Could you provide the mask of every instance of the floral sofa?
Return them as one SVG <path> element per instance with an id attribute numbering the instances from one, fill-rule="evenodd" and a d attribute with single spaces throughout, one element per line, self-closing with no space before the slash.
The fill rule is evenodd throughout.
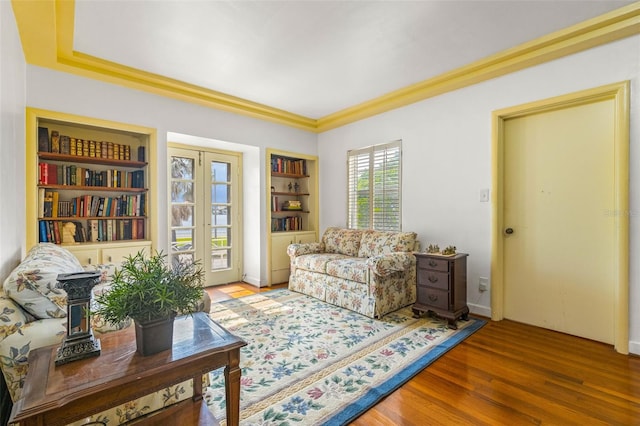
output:
<path id="1" fill-rule="evenodd" d="M 0 292 L 0 365 L 12 402 L 17 401 L 21 396 L 25 378 L 28 370 L 28 356 L 31 350 L 41 347 L 60 344 L 66 333 L 66 292 L 56 287 L 58 274 L 87 270 L 101 272 L 101 283 L 94 287 L 94 293 L 107 289 L 109 280 L 118 265 L 88 265 L 83 267 L 73 255 L 63 247 L 49 243 L 40 243 L 32 248 L 23 260 L 6 279 Z M 190 380 L 107 410 L 71 424 L 76 426 L 98 421 L 111 425 L 119 425 L 177 402 L 190 398 L 193 394 L 193 385 Z M 131 322 L 112 326 L 96 316 L 91 316 L 92 327 L 98 339 L 102 333 L 115 331 L 129 326 Z M 208 297 L 204 297 L 202 309 L 208 309 Z M 207 385 L 208 375 L 203 378 Z"/>
<path id="2" fill-rule="evenodd" d="M 325 230 L 320 243 L 295 244 L 289 245 L 287 251 L 290 258 L 290 268 L 289 289 L 306 294 L 335 305 L 349 309 L 369 317 L 376 318 L 416 302 L 416 259 L 412 253 L 417 247 L 416 233 L 349 229 L 332 227 Z"/>

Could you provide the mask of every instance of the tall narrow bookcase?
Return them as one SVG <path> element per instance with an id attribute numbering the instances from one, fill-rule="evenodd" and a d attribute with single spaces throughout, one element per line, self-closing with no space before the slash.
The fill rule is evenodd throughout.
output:
<path id="1" fill-rule="evenodd" d="M 156 141 L 155 129 L 27 107 L 26 208 L 26 230 L 27 248 L 39 242 L 49 242 L 66 246 L 83 264 L 120 263 L 124 257 L 142 250 L 150 252 L 155 242 L 156 219 L 150 207 L 153 200 L 151 177 L 156 175 L 154 162 Z"/>
<path id="2" fill-rule="evenodd" d="M 267 205 L 268 209 L 267 220 L 269 251 L 269 284 L 275 284 L 289 281 L 289 258 L 286 251 L 289 244 L 313 242 L 317 241 L 319 216 L 318 201 L 318 161 L 316 156 L 312 156 L 268 149 L 266 154 L 267 162 Z"/>

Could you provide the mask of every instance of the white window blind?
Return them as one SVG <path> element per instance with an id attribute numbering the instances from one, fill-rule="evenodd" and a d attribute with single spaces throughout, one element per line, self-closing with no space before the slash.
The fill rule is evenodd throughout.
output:
<path id="1" fill-rule="evenodd" d="M 391 143 L 373 146 L 348 152 L 348 227 L 355 229 L 371 229 L 397 231 L 401 231 L 401 141 L 395 141 Z"/>

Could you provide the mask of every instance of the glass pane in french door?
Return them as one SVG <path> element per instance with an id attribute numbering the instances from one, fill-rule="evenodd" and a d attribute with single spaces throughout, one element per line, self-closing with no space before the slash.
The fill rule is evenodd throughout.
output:
<path id="1" fill-rule="evenodd" d="M 196 188 L 196 158 L 188 156 L 172 156 L 170 164 L 171 169 L 170 194 L 170 216 L 171 243 L 169 256 L 172 264 L 179 262 L 192 262 L 196 257 Z"/>
<path id="2" fill-rule="evenodd" d="M 209 237 L 205 243 L 204 264 L 207 275 L 207 285 L 222 284 L 241 280 L 241 246 L 238 242 L 240 226 L 238 213 L 241 205 L 239 194 L 240 183 L 239 174 L 240 161 L 237 156 L 218 152 L 205 152 L 204 182 L 205 192 L 204 213 L 207 222 L 204 234 Z"/>
<path id="3" fill-rule="evenodd" d="M 211 161 L 210 165 L 211 179 L 211 260 L 211 270 L 228 269 L 231 264 L 232 231 L 231 214 L 231 165 L 225 162 Z"/>

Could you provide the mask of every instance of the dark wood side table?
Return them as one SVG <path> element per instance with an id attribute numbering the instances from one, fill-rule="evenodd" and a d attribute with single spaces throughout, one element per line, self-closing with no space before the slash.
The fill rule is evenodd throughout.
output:
<path id="1" fill-rule="evenodd" d="M 414 253 L 417 260 L 417 299 L 413 307 L 414 316 L 418 317 L 422 312 L 431 312 L 448 320 L 448 328 L 457 329 L 456 321 L 461 318 L 467 321 L 469 311 L 466 300 L 467 296 L 467 266 L 466 261 L 468 254 L 461 253 L 451 256 L 447 256 L 424 253 Z"/>
<path id="2" fill-rule="evenodd" d="M 58 345 L 35 349 L 29 354 L 29 369 L 24 385 L 22 397 L 13 407 L 10 422 L 20 422 L 20 426 L 39 425 L 53 426 L 67 424 L 189 379 L 193 379 L 194 394 L 190 404 L 202 404 L 202 374 L 224 366 L 227 406 L 227 424 L 236 426 L 239 422 L 240 376 L 241 372 L 239 367 L 240 349 L 246 342 L 230 333 L 209 318 L 205 313 L 200 312 L 192 315 L 177 317 L 174 324 L 174 337 L 172 349 L 144 357 L 136 353 L 135 332 L 134 327 L 100 336 L 102 351 L 100 356 L 56 366 L 54 362 Z M 185 408 L 198 413 L 198 409 Z"/>

